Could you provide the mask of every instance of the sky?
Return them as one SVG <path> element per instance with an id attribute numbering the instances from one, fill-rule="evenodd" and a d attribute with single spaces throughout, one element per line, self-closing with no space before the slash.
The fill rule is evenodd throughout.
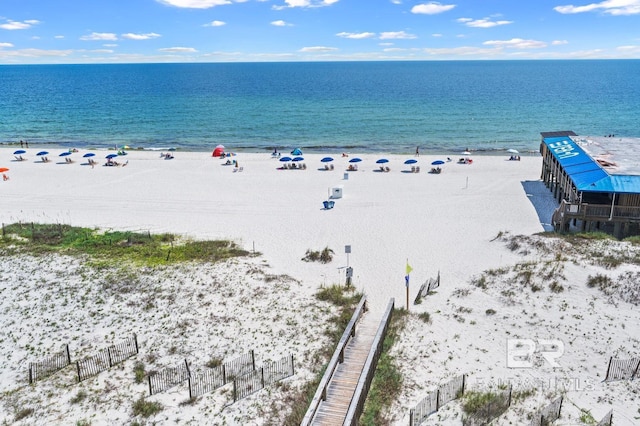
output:
<path id="1" fill-rule="evenodd" d="M 608 0 L 597 2 L 586 0 L 459 0 L 442 2 L 402 0 L 0 0 L 0 64 L 211 62 L 357 61 L 404 60 L 501 60 L 534 59 L 640 59 L 640 0 Z"/>

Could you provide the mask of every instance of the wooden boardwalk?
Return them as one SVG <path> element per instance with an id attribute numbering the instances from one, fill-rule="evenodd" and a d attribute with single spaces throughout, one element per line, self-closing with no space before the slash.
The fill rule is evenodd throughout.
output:
<path id="1" fill-rule="evenodd" d="M 313 420 L 313 425 L 338 425 L 342 426 L 345 419 L 366 360 L 369 353 L 380 323 L 380 318 L 368 311 L 357 324 L 355 336 L 348 343 L 344 352 L 344 362 L 339 364 L 327 389 L 326 400 L 322 401 Z"/>

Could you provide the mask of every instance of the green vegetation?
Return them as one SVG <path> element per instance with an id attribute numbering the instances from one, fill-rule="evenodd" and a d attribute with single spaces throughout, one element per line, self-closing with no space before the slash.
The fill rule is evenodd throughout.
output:
<path id="1" fill-rule="evenodd" d="M 160 403 L 151 401 L 147 401 L 142 397 L 141 397 L 133 403 L 133 416 L 141 416 L 146 418 L 154 415 L 162 411 L 163 407 Z"/>
<path id="2" fill-rule="evenodd" d="M 98 261 L 107 261 L 111 263 L 130 262 L 144 266 L 149 266 L 187 261 L 202 261 L 215 262 L 238 256 L 246 256 L 250 253 L 241 249 L 231 241 L 199 241 L 181 240 L 173 234 L 158 234 L 114 231 L 102 232 L 92 229 L 59 224 L 28 224 L 16 223 L 3 226 L 0 241 L 0 248 L 17 247 L 34 254 L 52 252 L 59 252 L 71 255 L 87 255 Z"/>
<path id="3" fill-rule="evenodd" d="M 326 369 L 327 364 L 335 349 L 363 294 L 355 292 L 353 287 L 348 287 L 334 284 L 330 286 L 321 288 L 316 295 L 316 299 L 328 302 L 338 308 L 338 312 L 333 318 L 324 332 L 330 339 L 318 355 L 316 362 L 323 365 L 314 379 L 302 385 L 297 391 L 287 392 L 287 398 L 284 402 L 291 410 L 282 422 L 283 426 L 295 426 L 300 425 L 317 389 Z M 276 407 L 272 407 L 271 411 L 277 411 Z"/>
<path id="4" fill-rule="evenodd" d="M 302 260 L 308 262 L 314 262 L 318 261 L 324 264 L 328 263 L 332 261 L 334 252 L 326 246 L 322 251 L 314 251 L 310 249 L 307 250 Z"/>
<path id="5" fill-rule="evenodd" d="M 88 397 L 87 393 L 84 389 L 80 389 L 75 396 L 70 399 L 70 403 L 72 404 L 76 404 L 81 402 L 82 401 Z"/>
<path id="6" fill-rule="evenodd" d="M 402 384 L 402 376 L 394 358 L 388 353 L 398 338 L 406 323 L 408 312 L 404 309 L 396 309 L 393 313 L 383 344 L 382 353 L 378 362 L 373 380 L 366 400 L 364 409 L 359 424 L 372 426 L 379 425 L 390 424 L 391 420 L 385 417 L 385 412 L 399 396 Z"/>
<path id="7" fill-rule="evenodd" d="M 136 384 L 139 384 L 144 382 L 146 375 L 145 367 L 143 362 L 139 361 L 136 361 L 133 368 L 134 374 L 135 379 L 134 379 Z"/>
<path id="8" fill-rule="evenodd" d="M 431 324 L 432 321 L 429 313 L 427 312 L 423 312 L 419 314 L 418 313 L 418 318 L 422 320 L 424 322 L 428 324 Z"/>

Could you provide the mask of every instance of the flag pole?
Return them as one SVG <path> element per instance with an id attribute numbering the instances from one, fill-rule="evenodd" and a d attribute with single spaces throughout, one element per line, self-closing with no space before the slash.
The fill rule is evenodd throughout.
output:
<path id="1" fill-rule="evenodd" d="M 408 263 L 408 259 L 407 257 L 406 268 L 406 308 L 408 313 L 409 311 L 409 282 L 410 276 L 409 278 L 410 271 L 410 267 Z"/>

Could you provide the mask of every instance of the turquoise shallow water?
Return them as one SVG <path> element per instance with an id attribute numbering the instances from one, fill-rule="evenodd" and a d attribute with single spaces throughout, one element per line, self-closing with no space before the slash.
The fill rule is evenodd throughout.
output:
<path id="1" fill-rule="evenodd" d="M 418 145 L 422 152 L 458 151 L 467 148 L 475 150 L 538 149 L 541 131 L 573 130 L 582 135 L 640 136 L 640 60 L 597 61 L 506 61 L 275 63 L 189 64 L 52 65 L 0 66 L 0 143 L 28 140 L 32 144 L 103 147 L 126 145 L 148 149 L 173 147 L 190 150 L 209 150 L 219 142 L 235 150 L 262 151 L 278 146 L 283 150 L 298 146 L 308 151 L 413 152 Z"/>

